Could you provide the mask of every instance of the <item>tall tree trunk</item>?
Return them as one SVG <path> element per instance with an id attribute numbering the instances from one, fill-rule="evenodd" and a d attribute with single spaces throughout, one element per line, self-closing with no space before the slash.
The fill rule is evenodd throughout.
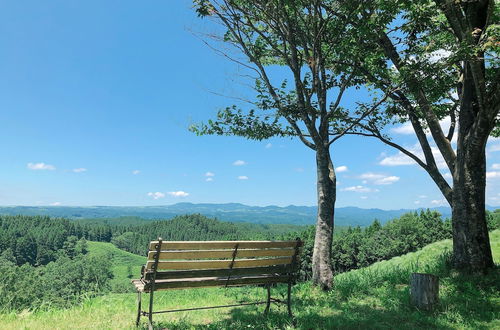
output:
<path id="1" fill-rule="evenodd" d="M 458 156 L 455 170 L 453 196 L 452 220 L 453 236 L 453 258 L 455 267 L 463 271 L 471 273 L 484 273 L 494 266 L 487 227 L 485 208 L 485 154 L 483 150 L 480 156 L 484 160 L 480 161 L 471 157 L 462 158 Z"/>
<path id="2" fill-rule="evenodd" d="M 466 63 L 464 73 L 464 78 L 458 130 L 457 157 L 454 166 L 453 180 L 452 213 L 453 245 L 453 251 L 454 267 L 469 273 L 484 273 L 494 265 L 490 245 L 485 212 L 486 164 L 486 156 L 485 152 L 487 140 L 492 128 L 492 123 L 482 117 L 479 109 L 471 71 L 470 67 Z"/>
<path id="3" fill-rule="evenodd" d="M 333 283 L 333 274 L 331 260 L 331 252 L 334 223 L 334 211 L 336 196 L 336 178 L 328 147 L 324 148 L 318 147 L 316 151 L 317 173 L 318 211 L 316 226 L 315 239 L 312 264 L 313 275 L 312 279 L 314 284 L 319 286 L 324 290 L 330 290 Z"/>

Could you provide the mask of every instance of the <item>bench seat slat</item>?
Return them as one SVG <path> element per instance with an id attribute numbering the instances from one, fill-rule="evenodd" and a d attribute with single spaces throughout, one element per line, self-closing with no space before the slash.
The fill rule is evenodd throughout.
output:
<path id="1" fill-rule="evenodd" d="M 290 241 L 163 241 L 160 250 L 198 250 L 221 249 L 234 249 L 237 243 L 239 249 L 253 249 L 258 248 L 262 249 L 269 248 L 293 248 L 298 244 L 303 244 L 299 241 L 294 240 Z M 158 241 L 152 241 L 149 246 L 149 251 L 154 251 Z"/>
<path id="2" fill-rule="evenodd" d="M 228 286 L 251 285 L 275 283 L 281 283 L 290 281 L 288 275 L 273 276 L 265 275 L 263 276 L 233 277 L 229 278 L 225 277 L 206 277 L 186 279 L 166 280 L 157 280 L 155 284 L 155 290 L 160 290 L 184 288 L 208 287 L 219 286 Z"/>
<path id="3" fill-rule="evenodd" d="M 162 260 L 196 259 L 217 258 L 232 258 L 234 250 L 232 249 L 228 249 L 224 250 L 204 250 L 182 251 L 178 250 L 174 251 L 164 251 L 160 252 L 159 259 Z M 292 256 L 296 253 L 294 249 L 289 248 L 287 249 L 238 249 L 237 251 L 236 258 L 261 257 L 277 257 Z M 156 253 L 155 251 L 149 251 L 148 255 L 148 259 L 153 260 Z"/>
<path id="4" fill-rule="evenodd" d="M 194 260 L 190 261 L 159 261 L 157 270 L 177 270 L 200 269 L 212 269 L 229 268 L 232 263 L 232 260 Z M 239 259 L 234 261 L 233 268 L 253 267 L 289 264 L 291 264 L 293 259 L 292 257 L 284 257 L 280 258 L 256 259 Z M 145 268 L 150 271 L 154 263 L 154 261 L 148 261 Z"/>
<path id="5" fill-rule="evenodd" d="M 276 265 L 274 266 L 228 269 L 229 268 L 219 269 L 191 270 L 162 271 L 156 272 L 156 279 L 180 279 L 202 277 L 209 277 L 238 276 L 265 275 L 286 275 L 293 271 L 292 265 Z M 152 273 L 145 273 L 145 280 L 152 280 Z"/>

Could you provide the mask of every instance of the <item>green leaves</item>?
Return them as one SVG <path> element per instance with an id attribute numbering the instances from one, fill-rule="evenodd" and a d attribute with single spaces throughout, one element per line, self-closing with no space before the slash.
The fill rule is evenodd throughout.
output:
<path id="1" fill-rule="evenodd" d="M 258 116 L 253 109 L 245 113 L 234 105 L 218 112 L 216 120 L 209 120 L 207 124 L 192 125 L 189 129 L 198 135 L 231 135 L 245 137 L 254 140 L 260 140 L 267 139 L 274 136 L 290 136 L 294 135 L 292 130 L 288 127 L 279 122 L 279 118 L 274 116 Z"/>

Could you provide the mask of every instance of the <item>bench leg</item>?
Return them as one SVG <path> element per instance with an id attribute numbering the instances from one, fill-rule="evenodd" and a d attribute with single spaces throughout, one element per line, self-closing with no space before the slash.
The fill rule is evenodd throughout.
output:
<path id="1" fill-rule="evenodd" d="M 292 283 L 290 282 L 289 281 L 288 286 L 287 303 L 288 313 L 291 318 L 293 318 L 293 316 L 291 308 L 291 291 Z"/>
<path id="2" fill-rule="evenodd" d="M 136 327 L 140 326 L 139 325 L 141 314 L 141 292 L 138 292 L 138 299 L 137 297 L 138 305 L 138 309 L 136 323 Z"/>
<path id="3" fill-rule="evenodd" d="M 266 316 L 268 313 L 270 308 L 271 300 L 270 285 L 268 285 L 266 286 L 267 290 L 267 302 L 266 307 L 264 313 Z"/>
<path id="4" fill-rule="evenodd" d="M 152 318 L 153 314 L 153 295 L 154 291 L 150 291 L 150 301 L 149 305 L 148 322 L 148 328 L 149 330 L 153 330 L 153 322 Z"/>
<path id="5" fill-rule="evenodd" d="M 292 312 L 291 305 L 291 292 L 292 284 L 290 281 L 288 284 L 287 304 L 288 313 L 292 321 L 293 326 L 296 327 L 297 325 L 297 323 Z"/>

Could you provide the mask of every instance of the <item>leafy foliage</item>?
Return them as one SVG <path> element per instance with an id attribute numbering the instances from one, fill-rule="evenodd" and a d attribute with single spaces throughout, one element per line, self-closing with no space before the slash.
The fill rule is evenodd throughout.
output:
<path id="1" fill-rule="evenodd" d="M 368 228 L 350 227 L 336 234 L 332 246 L 332 264 L 336 273 L 341 273 L 368 266 L 376 262 L 389 259 L 406 253 L 415 251 L 433 242 L 451 237 L 451 225 L 449 220 L 442 221 L 441 216 L 437 211 L 425 211 L 409 213 L 390 221 L 383 226 L 376 219 Z M 311 263 L 314 235 L 314 228 L 311 227 L 300 235 L 305 242 L 301 261 L 300 278 L 305 281 L 311 277 Z"/>

